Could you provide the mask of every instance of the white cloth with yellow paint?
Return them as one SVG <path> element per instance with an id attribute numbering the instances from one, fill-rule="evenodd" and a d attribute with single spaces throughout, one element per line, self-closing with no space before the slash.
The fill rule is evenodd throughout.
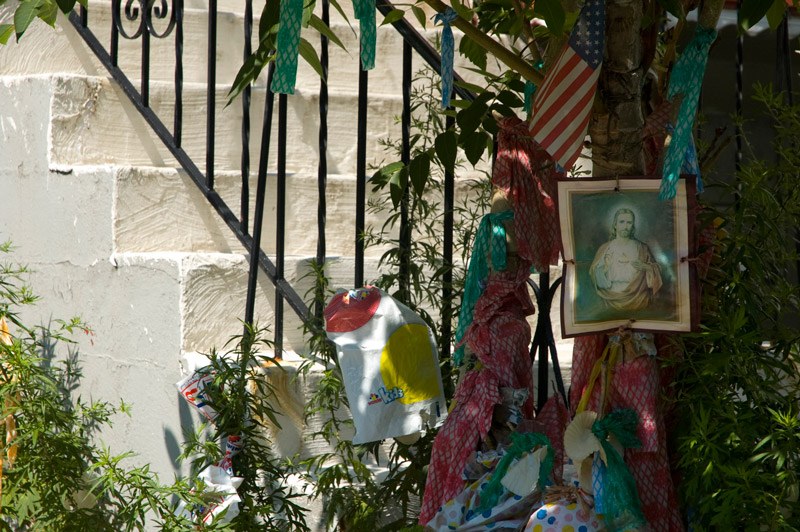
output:
<path id="1" fill-rule="evenodd" d="M 442 424 L 446 415 L 446 404 L 443 391 L 436 344 L 433 335 L 421 317 L 383 291 L 372 287 L 336 292 L 326 310 L 326 329 L 328 337 L 335 343 L 348 399 L 356 430 L 353 443 L 358 444 L 412 434 Z M 372 302 L 356 319 L 352 319 L 353 312 L 362 301 L 366 304 Z M 350 331 L 338 325 L 344 319 L 353 324 Z"/>

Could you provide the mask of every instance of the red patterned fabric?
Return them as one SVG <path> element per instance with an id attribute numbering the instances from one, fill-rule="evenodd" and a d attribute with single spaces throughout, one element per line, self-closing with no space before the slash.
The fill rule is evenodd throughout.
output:
<path id="1" fill-rule="evenodd" d="M 529 265 L 523 262 L 515 275 L 509 272 L 494 272 L 490 277 L 487 287 L 475 306 L 473 322 L 464 336 L 483 368 L 468 371 L 459 385 L 454 399 L 457 403 L 437 435 L 432 450 L 431 461 L 419 521 L 423 526 L 432 519 L 440 506 L 457 495 L 464 487 L 462 473 L 469 455 L 486 436 L 490 428 L 494 406 L 501 402 L 500 387 L 527 388 L 530 395 L 523 408 L 524 417 L 532 417 L 533 411 L 532 369 L 528 348 L 531 338 L 531 331 L 525 317 L 535 311 L 524 281 L 528 278 Z"/>
<path id="2" fill-rule="evenodd" d="M 685 530 L 679 509 L 671 474 L 664 438 L 660 438 L 660 444 L 657 452 L 652 453 L 634 450 L 626 450 L 625 461 L 637 484 L 644 515 L 654 532 L 684 532 Z"/>
<path id="3" fill-rule="evenodd" d="M 637 433 L 643 445 L 640 449 L 626 449 L 625 460 L 638 486 L 644 515 L 655 532 L 684 532 L 684 528 L 678 507 L 667 450 L 664 417 L 665 406 L 660 398 L 663 391 L 669 390 L 674 372 L 671 368 L 663 374 L 659 369 L 659 362 L 645 355 L 619 364 L 613 369 L 609 384 L 607 411 L 622 408 L 633 408 L 641 418 Z M 573 371 L 571 403 L 574 409 L 587 386 L 592 367 L 602 354 L 606 341 L 606 335 L 595 335 L 576 338 L 573 359 Z M 682 355 L 670 342 L 667 335 L 656 335 L 656 344 L 659 350 L 659 357 L 678 357 Z M 600 400 L 600 386 L 597 382 L 588 403 L 588 410 L 598 411 Z"/>
<path id="4" fill-rule="evenodd" d="M 637 428 L 637 436 L 642 443 L 641 450 L 647 452 L 657 452 L 659 438 L 657 406 L 659 382 L 656 361 L 648 356 L 640 356 L 632 360 L 618 364 L 614 369 L 609 397 L 611 409 L 633 409 L 639 414 L 639 424 Z"/>
<path id="5" fill-rule="evenodd" d="M 637 433 L 643 447 L 626 450 L 625 460 L 637 484 L 644 515 L 654 532 L 681 532 L 685 530 L 679 510 L 666 447 L 666 435 L 663 416 L 664 406 L 661 402 L 659 392 L 663 384 L 657 361 L 647 356 L 640 356 L 633 360 L 618 364 L 614 369 L 609 388 L 609 410 L 628 408 L 635 410 L 641 418 Z M 656 341 L 667 351 L 671 351 L 664 342 L 669 341 L 660 334 Z"/>
<path id="6" fill-rule="evenodd" d="M 647 117 L 645 125 L 642 131 L 643 143 L 643 148 L 645 159 L 645 170 L 647 175 L 653 175 L 656 173 L 660 151 L 663 148 L 667 133 L 666 127 L 669 121 L 672 108 L 671 101 L 667 100 L 661 104 Z"/>
<path id="7" fill-rule="evenodd" d="M 536 270 L 542 272 L 549 271 L 549 265 L 557 265 L 561 247 L 561 240 L 555 201 L 557 186 L 556 180 L 566 174 L 557 171 L 555 161 L 532 139 L 524 122 L 516 117 L 509 117 L 499 121 L 498 150 L 492 180 L 493 184 L 504 191 L 512 204 L 515 215 L 515 230 L 518 243 L 518 253 L 520 257 L 531 262 Z"/>
<path id="8" fill-rule="evenodd" d="M 454 399 L 457 404 L 447 417 L 434 442 L 419 521 L 423 526 L 430 521 L 441 506 L 462 491 L 464 484 L 462 473 L 469 456 L 487 434 L 490 429 L 494 405 L 500 402 L 501 398 L 496 378 L 490 370 L 470 370 L 459 384 Z"/>

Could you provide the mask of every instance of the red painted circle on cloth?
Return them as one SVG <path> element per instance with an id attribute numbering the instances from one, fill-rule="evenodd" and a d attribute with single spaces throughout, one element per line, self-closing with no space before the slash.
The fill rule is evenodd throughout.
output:
<path id="1" fill-rule="evenodd" d="M 362 294 L 356 297 L 350 297 L 348 292 L 343 292 L 334 296 L 324 311 L 326 323 L 326 331 L 334 333 L 349 332 L 357 330 L 368 322 L 376 312 L 380 302 L 381 296 L 378 289 L 371 287 L 367 287 L 358 291 Z"/>

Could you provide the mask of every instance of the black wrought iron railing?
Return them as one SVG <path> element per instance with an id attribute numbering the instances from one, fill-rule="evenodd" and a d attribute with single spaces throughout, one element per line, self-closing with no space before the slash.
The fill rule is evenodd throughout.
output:
<path id="1" fill-rule="evenodd" d="M 108 50 L 90 27 L 87 9 L 83 6 L 70 14 L 70 21 L 145 120 L 251 256 L 244 320 L 251 325 L 254 319 L 258 271 L 262 270 L 275 287 L 274 324 L 276 350 L 280 352 L 283 345 L 284 323 L 283 307 L 285 301 L 303 322 L 310 322 L 311 312 L 296 291 L 285 279 L 286 166 L 287 134 L 287 95 L 279 95 L 278 102 L 275 248 L 274 261 L 262 250 L 263 223 L 275 98 L 270 88 L 273 62 L 268 74 L 256 185 L 254 213 L 249 212 L 251 202 L 249 179 L 251 162 L 250 151 L 252 89 L 248 86 L 241 94 L 242 115 L 241 134 L 241 210 L 238 217 L 215 189 L 217 26 L 217 0 L 209 0 L 207 29 L 205 163 L 203 172 L 182 146 L 183 125 L 184 47 L 184 0 L 111 0 L 112 25 Z M 355 221 L 353 231 L 355 246 L 354 286 L 362 286 L 365 280 L 363 235 L 366 228 L 366 209 L 368 97 L 369 73 L 359 67 L 358 82 Z M 435 48 L 405 20 L 398 20 L 392 25 L 403 36 L 402 99 L 402 160 L 410 161 L 412 52 L 439 71 L 441 59 Z M 174 116 L 171 130 L 150 106 L 151 39 L 174 39 Z M 326 258 L 328 106 L 328 84 L 321 81 L 319 92 L 319 138 L 317 238 L 317 263 L 324 264 Z M 453 264 L 453 234 L 454 175 L 446 173 L 444 187 L 444 234 L 442 240 L 445 264 Z M 141 41 L 141 58 L 138 89 L 119 65 L 120 40 Z M 245 0 L 243 53 L 245 60 L 252 52 L 253 11 L 252 0 Z M 405 205 L 400 224 L 400 246 L 409 249 L 411 235 Z M 320 60 L 326 79 L 328 72 L 328 39 L 321 34 Z M 408 290 L 410 280 L 407 253 L 399 276 L 400 290 Z M 443 301 L 452 301 L 452 272 L 444 275 Z M 445 340 L 450 338 L 449 318 L 454 313 L 447 302 L 443 311 Z M 386 15 L 395 8 L 386 0 L 377 0 L 376 8 Z M 469 101 L 475 96 L 463 87 L 455 86 L 455 95 Z M 329 3 L 322 0 L 322 20 L 329 25 Z M 313 311 L 319 316 L 322 309 L 319 304 Z M 449 341 L 444 341 L 445 351 L 449 350 Z M 453 126 L 453 118 L 448 118 L 448 126 Z"/>
<path id="2" fill-rule="evenodd" d="M 108 51 L 89 27 L 86 7 L 70 14 L 70 21 L 152 129 L 237 238 L 250 253 L 251 259 L 245 308 L 245 322 L 253 323 L 259 269 L 264 272 L 275 288 L 275 342 L 278 353 L 283 348 L 285 302 L 304 323 L 311 320 L 312 312 L 285 277 L 286 244 L 285 239 L 287 171 L 287 95 L 278 97 L 275 248 L 274 263 L 261 247 L 275 96 L 270 90 L 272 70 L 268 72 L 256 185 L 254 213 L 250 213 L 250 121 L 252 92 L 249 87 L 242 92 L 241 155 L 241 210 L 238 217 L 215 189 L 215 155 L 217 60 L 217 0 L 209 0 L 207 30 L 205 159 L 203 172 L 182 147 L 183 125 L 184 45 L 184 0 L 124 0 L 111 0 L 112 22 Z M 354 286 L 363 286 L 365 254 L 363 236 L 365 229 L 369 72 L 359 68 L 356 137 L 356 191 L 353 236 L 355 247 Z M 539 357 L 539 405 L 543 405 L 548 393 L 548 358 L 552 361 L 559 391 L 566 397 L 559 370 L 549 311 L 559 280 L 551 284 L 548 273 L 542 273 L 538 284 L 532 283 L 540 311 L 538 325 L 530 353 Z M 402 19 L 392 24 L 403 37 L 402 70 L 402 161 L 410 161 L 412 58 L 414 52 L 436 70 L 440 70 L 440 55 L 409 23 Z M 151 40 L 174 39 L 174 117 L 171 131 L 150 106 Z M 328 157 L 328 84 L 321 81 L 319 91 L 319 119 L 317 188 L 318 192 L 316 257 L 319 264 L 324 264 L 327 253 L 326 245 Z M 445 265 L 453 266 L 454 176 L 448 172 L 444 177 L 443 228 L 442 243 Z M 119 65 L 120 38 L 129 41 L 139 40 L 141 45 L 140 85 L 138 90 Z M 452 306 L 452 275 L 447 267 L 442 290 L 443 349 L 447 355 L 450 349 Z M 250 56 L 253 25 L 253 0 L 245 0 L 243 55 Z M 780 80 L 790 87 L 788 34 L 783 26 L 778 54 L 783 66 Z M 408 212 L 401 212 L 400 247 L 409 250 L 411 234 L 408 224 Z M 398 275 L 400 292 L 409 289 L 408 253 Z M 320 61 L 326 77 L 328 73 L 328 39 L 322 34 L 320 45 Z M 737 101 L 741 102 L 742 40 L 737 61 Z M 475 96 L 456 83 L 454 90 L 458 98 L 470 100 Z M 376 7 L 384 15 L 394 8 L 388 0 L 377 0 Z M 322 20 L 329 25 L 329 0 L 322 0 Z M 321 303 L 313 310 L 318 316 L 322 310 Z M 448 117 L 447 126 L 452 127 L 454 118 Z"/>

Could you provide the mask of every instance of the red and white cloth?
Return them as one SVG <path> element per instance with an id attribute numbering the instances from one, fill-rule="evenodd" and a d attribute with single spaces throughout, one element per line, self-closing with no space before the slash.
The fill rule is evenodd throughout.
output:
<path id="1" fill-rule="evenodd" d="M 454 399 L 455 405 L 435 439 L 419 521 L 423 525 L 429 522 L 443 504 L 452 499 L 465 488 L 462 474 L 470 454 L 486 436 L 491 426 L 494 405 L 501 403 L 500 387 L 525 388 L 529 389 L 529 397 L 523 407 L 523 416 L 530 418 L 533 414 L 532 370 L 529 352 L 531 329 L 525 318 L 534 312 L 526 284 L 530 264 L 522 263 L 517 272 L 495 272 L 490 275 L 487 287 L 475 306 L 474 319 L 464 337 L 483 368 L 469 370 L 458 386 Z"/>
<path id="2" fill-rule="evenodd" d="M 493 184 L 504 191 L 513 207 L 515 220 L 514 224 L 519 256 L 530 262 L 537 271 L 544 272 L 549 271 L 549 265 L 557 265 L 562 246 L 555 200 L 558 179 L 566 176 L 557 170 L 555 162 L 531 137 L 526 124 L 517 117 L 509 117 L 499 121 L 498 148 L 492 179 Z"/>

